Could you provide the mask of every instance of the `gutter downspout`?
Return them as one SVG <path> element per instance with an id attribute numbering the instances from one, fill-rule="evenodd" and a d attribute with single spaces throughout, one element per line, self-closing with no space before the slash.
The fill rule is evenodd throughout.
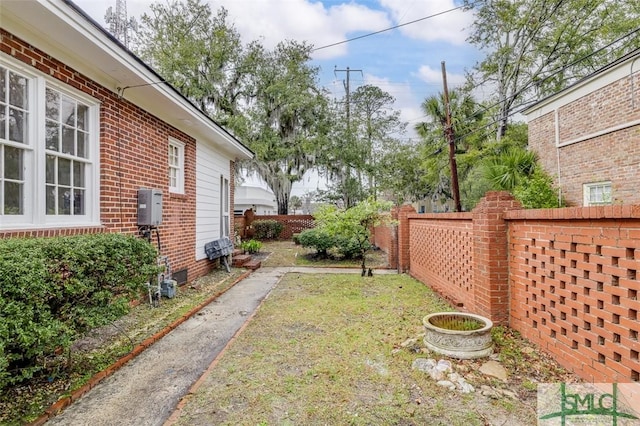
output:
<path id="1" fill-rule="evenodd" d="M 632 110 L 635 110 L 635 97 L 634 78 L 634 72 L 633 70 L 636 60 L 640 59 L 637 57 L 631 62 L 630 69 L 630 80 L 631 94 L 632 106 Z"/>
<path id="2" fill-rule="evenodd" d="M 554 110 L 555 140 L 557 159 L 557 170 L 558 178 L 557 176 L 558 186 L 558 207 L 562 206 L 562 191 L 561 176 L 560 153 L 560 146 L 559 113 L 557 108 Z"/>

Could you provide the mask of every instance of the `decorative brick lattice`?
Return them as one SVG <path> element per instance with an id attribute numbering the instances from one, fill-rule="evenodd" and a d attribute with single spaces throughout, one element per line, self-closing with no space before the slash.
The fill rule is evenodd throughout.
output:
<path id="1" fill-rule="evenodd" d="M 253 220 L 276 220 L 283 224 L 284 228 L 279 237 L 279 239 L 288 239 L 292 238 L 293 234 L 302 232 L 304 230 L 313 228 L 315 224 L 313 216 L 309 215 L 256 215 Z"/>
<path id="2" fill-rule="evenodd" d="M 640 325 L 638 314 L 640 310 L 638 272 L 640 268 L 640 241 L 637 237 L 639 229 L 622 228 L 619 222 L 605 220 L 595 224 L 582 221 L 548 223 L 540 222 L 536 224 L 518 221 L 511 224 L 510 262 L 511 306 L 511 326 L 521 331 L 523 335 L 554 355 L 561 364 L 573 370 L 586 380 L 623 382 L 640 381 L 639 341 Z"/>
<path id="3" fill-rule="evenodd" d="M 419 215 L 413 215 L 410 221 L 410 232 L 411 274 L 437 291 L 458 307 L 473 305 L 473 281 L 472 224 L 470 220 L 439 220 L 419 219 Z"/>

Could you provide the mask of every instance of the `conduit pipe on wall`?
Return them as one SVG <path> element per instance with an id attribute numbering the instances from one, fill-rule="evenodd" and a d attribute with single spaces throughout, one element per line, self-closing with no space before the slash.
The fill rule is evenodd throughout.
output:
<path id="1" fill-rule="evenodd" d="M 631 94 L 632 106 L 632 110 L 635 110 L 636 106 L 635 105 L 635 98 L 634 77 L 634 72 L 633 70 L 635 62 L 640 58 L 636 57 L 631 63 L 630 68 L 630 82 Z"/>
<path id="2" fill-rule="evenodd" d="M 560 152 L 560 140 L 559 117 L 559 112 L 557 107 L 554 111 L 555 140 L 557 159 L 557 171 L 558 177 L 557 175 L 558 189 L 558 207 L 562 206 L 562 186 L 561 175 Z"/>

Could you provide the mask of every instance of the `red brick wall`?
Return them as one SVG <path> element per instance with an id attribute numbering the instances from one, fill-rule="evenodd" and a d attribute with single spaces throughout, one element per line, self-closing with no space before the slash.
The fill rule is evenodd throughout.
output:
<path id="1" fill-rule="evenodd" d="M 550 353 L 565 367 L 576 372 L 584 380 L 596 382 L 627 382 L 640 380 L 639 341 L 640 283 L 638 273 L 640 269 L 640 206 L 611 206 L 596 208 L 584 208 L 510 212 L 505 215 L 509 221 L 510 311 L 510 325 L 528 339 Z"/>
<path id="2" fill-rule="evenodd" d="M 529 121 L 529 145 L 539 156 L 544 167 L 560 184 L 565 201 L 570 205 L 579 206 L 583 205 L 583 184 L 611 180 L 613 203 L 640 204 L 640 192 L 636 190 L 640 184 L 640 175 L 636 166 L 640 161 L 640 125 L 616 130 L 575 143 L 556 148 L 556 127 L 555 114 L 550 112 Z M 559 145 L 600 132 L 640 120 L 640 101 L 637 95 L 637 89 L 640 85 L 640 72 L 631 77 L 628 75 L 614 82 L 557 109 Z M 636 94 L 632 94 L 632 78 Z"/>
<path id="3" fill-rule="evenodd" d="M 640 125 L 631 128 L 612 133 L 560 148 L 561 178 L 564 199 L 568 202 L 568 205 L 583 206 L 583 184 L 605 181 L 611 181 L 612 185 L 613 204 L 640 204 L 640 197 L 638 189 L 640 182 L 638 170 L 638 164 L 640 160 Z"/>
<path id="4" fill-rule="evenodd" d="M 386 253 L 388 262 L 390 268 L 398 268 L 398 244 L 397 235 L 398 229 L 397 224 L 398 212 L 398 208 L 394 207 L 389 216 L 390 223 L 381 225 L 374 228 L 372 232 L 374 245 Z"/>
<path id="5" fill-rule="evenodd" d="M 507 192 L 489 191 L 472 212 L 473 226 L 473 260 L 474 306 L 475 312 L 489 318 L 497 324 L 507 324 L 509 317 L 508 264 L 506 260 L 508 255 L 507 234 L 507 224 L 504 218 L 505 212 L 516 209 L 520 209 L 521 205 Z"/>
<path id="6" fill-rule="evenodd" d="M 401 272 L 408 272 L 411 266 L 410 247 L 410 216 L 416 213 L 415 209 L 410 205 L 403 205 L 397 210 L 398 218 L 397 236 L 398 240 L 398 270 Z"/>
<path id="7" fill-rule="evenodd" d="M 284 240 L 292 238 L 293 234 L 302 232 L 307 229 L 312 229 L 315 223 L 312 215 L 254 215 L 254 221 L 259 220 L 275 220 L 283 224 L 284 228 L 279 237 L 279 238 Z"/>
<path id="8" fill-rule="evenodd" d="M 169 255 L 173 270 L 190 269 L 189 278 L 193 279 L 207 271 L 208 265 L 207 261 L 196 262 L 194 254 L 195 238 L 195 140 L 127 101 L 125 92 L 122 98 L 50 56 L 1 29 L 0 50 L 54 78 L 92 96 L 100 101 L 100 217 L 103 228 L 75 228 L 39 230 L 4 231 L 0 232 L 1 237 L 69 235 L 83 233 L 110 232 L 137 233 L 137 190 L 141 187 L 162 189 L 163 193 L 163 222 L 159 229 L 162 254 Z M 185 195 L 168 193 L 168 139 L 172 136 L 185 144 Z M 128 90 L 144 90 L 144 88 L 132 88 Z"/>
<path id="9" fill-rule="evenodd" d="M 599 382 L 621 382 L 640 381 L 640 299 L 640 206 L 617 206 L 532 210 L 520 210 L 518 205 L 508 194 L 490 191 L 471 213 L 430 214 L 408 214 L 409 233 L 401 237 L 409 240 L 410 274 L 433 288 L 459 308 L 486 316 L 499 323 L 508 324 L 584 380 Z"/>

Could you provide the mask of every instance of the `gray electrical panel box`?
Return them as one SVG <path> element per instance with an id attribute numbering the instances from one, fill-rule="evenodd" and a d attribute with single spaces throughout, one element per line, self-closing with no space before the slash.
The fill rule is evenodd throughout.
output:
<path id="1" fill-rule="evenodd" d="M 137 224 L 140 226 L 159 226 L 162 222 L 162 191 L 159 189 L 150 189 L 142 188 L 138 190 L 138 204 L 137 217 L 138 215 Z"/>

